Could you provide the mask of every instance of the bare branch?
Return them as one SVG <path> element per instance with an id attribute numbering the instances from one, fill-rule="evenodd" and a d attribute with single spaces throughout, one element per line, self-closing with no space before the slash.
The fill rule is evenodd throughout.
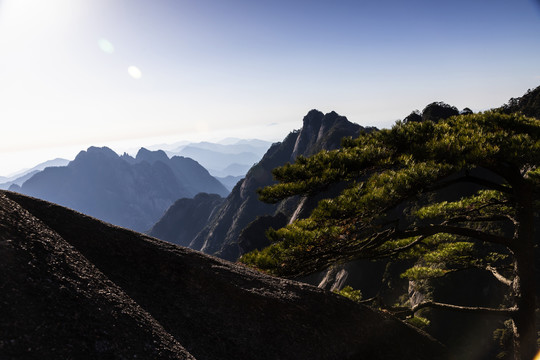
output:
<path id="1" fill-rule="evenodd" d="M 505 285 L 510 286 L 512 285 L 512 281 L 508 279 L 498 272 L 497 269 L 491 266 L 487 266 L 486 269 L 491 272 L 494 277 L 498 280 Z"/>
<path id="2" fill-rule="evenodd" d="M 433 308 L 459 311 L 463 312 L 476 313 L 504 316 L 511 316 L 518 311 L 517 307 L 507 308 L 503 309 L 480 307 L 476 307 L 462 306 L 450 304 L 440 303 L 431 301 L 427 301 L 413 306 L 411 310 L 413 314 L 423 308 Z"/>
<path id="3" fill-rule="evenodd" d="M 410 243 L 401 247 L 394 249 L 386 254 L 389 256 L 391 256 L 399 253 L 413 247 L 424 240 L 428 236 L 418 236 L 417 239 L 416 239 Z"/>

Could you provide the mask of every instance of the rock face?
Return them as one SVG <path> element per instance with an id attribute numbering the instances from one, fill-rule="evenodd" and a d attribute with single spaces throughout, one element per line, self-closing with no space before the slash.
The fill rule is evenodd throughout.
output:
<path id="1" fill-rule="evenodd" d="M 0 359 L 82 358 L 103 359 L 118 358 L 189 359 L 447 359 L 441 346 L 420 332 L 385 314 L 376 312 L 335 294 L 311 286 L 260 274 L 241 266 L 108 224 L 54 204 L 10 192 L 0 192 L 0 304 Z"/>
<path id="2" fill-rule="evenodd" d="M 158 220 L 172 203 L 182 197 L 192 197 L 201 192 L 216 193 L 226 197 L 228 190 L 195 161 L 189 158 L 175 157 L 169 159 L 163 151 L 149 151 L 143 148 L 138 153 L 136 159 L 126 155 L 121 157 L 109 148 L 100 148 L 92 147 L 85 151 L 80 152 L 74 160 L 64 167 L 50 167 L 34 175 L 22 185 L 18 192 L 37 197 L 69 207 L 114 224 L 139 231 L 146 231 Z"/>
<path id="3" fill-rule="evenodd" d="M 197 234 L 207 223 L 212 216 L 214 212 L 223 202 L 224 198 L 216 194 L 200 193 L 193 198 L 183 198 L 178 200 L 169 208 L 165 214 L 152 228 L 147 234 L 175 244 L 183 246 L 187 246 Z"/>
<path id="4" fill-rule="evenodd" d="M 258 198 L 257 189 L 274 183 L 271 172 L 275 168 L 289 162 L 294 162 L 299 155 L 309 156 L 323 150 L 338 149 L 344 136 L 357 136 L 361 130 L 370 130 L 350 122 L 344 117 L 332 112 L 325 115 L 317 110 L 312 110 L 303 118 L 303 126 L 301 130 L 289 134 L 283 142 L 273 144 L 260 162 L 251 168 L 245 178 L 238 183 L 207 225 L 190 244 L 189 247 L 230 260 L 235 260 L 242 254 L 253 249 L 246 245 L 250 244 L 267 245 L 263 227 L 252 226 L 251 230 L 261 228 L 259 232 L 251 231 L 242 238 L 243 245 L 239 246 L 239 235 L 245 227 L 260 216 L 277 216 L 282 212 L 288 220 L 302 211 L 302 205 L 304 212 L 312 208 L 312 203 L 308 206 L 298 198 L 289 199 L 274 205 L 262 203 Z M 264 218 L 265 223 L 271 222 L 268 218 Z M 277 219 L 276 223 L 282 223 L 281 219 Z M 251 239 L 246 238 L 251 235 Z"/>

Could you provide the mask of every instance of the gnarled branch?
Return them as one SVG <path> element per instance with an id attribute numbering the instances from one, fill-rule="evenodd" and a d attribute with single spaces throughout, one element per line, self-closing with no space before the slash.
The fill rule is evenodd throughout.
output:
<path id="1" fill-rule="evenodd" d="M 497 269 L 491 266 L 487 266 L 486 269 L 491 272 L 494 277 L 499 281 L 505 285 L 507 286 L 511 286 L 512 285 L 512 281 L 509 279 L 508 279 L 498 272 Z"/>
<path id="2" fill-rule="evenodd" d="M 423 227 L 418 227 L 413 229 L 402 231 L 402 237 L 410 237 L 423 235 L 426 236 L 432 235 L 440 233 L 444 233 L 463 236 L 479 240 L 480 241 L 499 244 L 507 246 L 510 244 L 511 239 L 501 236 L 487 233 L 479 230 L 461 227 L 442 224 L 436 224 Z"/>
<path id="3" fill-rule="evenodd" d="M 486 314 L 502 316 L 511 316 L 518 311 L 517 307 L 508 308 L 502 309 L 482 307 L 478 307 L 462 306 L 450 304 L 441 303 L 432 301 L 427 301 L 418 304 L 412 307 L 411 311 L 413 314 L 421 309 L 426 308 L 434 308 L 448 310 L 452 310 L 464 312 Z"/>

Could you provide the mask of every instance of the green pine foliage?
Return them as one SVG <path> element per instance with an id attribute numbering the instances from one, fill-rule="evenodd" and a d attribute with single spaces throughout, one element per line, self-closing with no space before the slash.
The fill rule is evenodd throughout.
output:
<path id="1" fill-rule="evenodd" d="M 334 292 L 349 299 L 355 302 L 361 303 L 362 299 L 362 294 L 360 290 L 356 290 L 354 289 L 350 286 L 346 286 L 342 289 Z"/>

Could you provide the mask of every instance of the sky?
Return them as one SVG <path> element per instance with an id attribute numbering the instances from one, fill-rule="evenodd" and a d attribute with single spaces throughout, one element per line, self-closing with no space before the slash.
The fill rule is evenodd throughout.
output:
<path id="1" fill-rule="evenodd" d="M 469 106 L 474 112 L 496 107 L 540 85 L 540 0 L 409 0 L 122 0 L 0 0 L 0 175 L 5 176 L 43 161 L 59 157 L 73 159 L 78 152 L 90 146 L 108 146 L 118 152 L 159 143 L 186 141 L 217 141 L 226 137 L 254 138 L 279 142 L 289 132 L 302 126 L 302 118 L 309 110 L 334 111 L 363 126 L 389 127 L 396 121 L 434 101 L 442 101 L 462 109 Z"/>

